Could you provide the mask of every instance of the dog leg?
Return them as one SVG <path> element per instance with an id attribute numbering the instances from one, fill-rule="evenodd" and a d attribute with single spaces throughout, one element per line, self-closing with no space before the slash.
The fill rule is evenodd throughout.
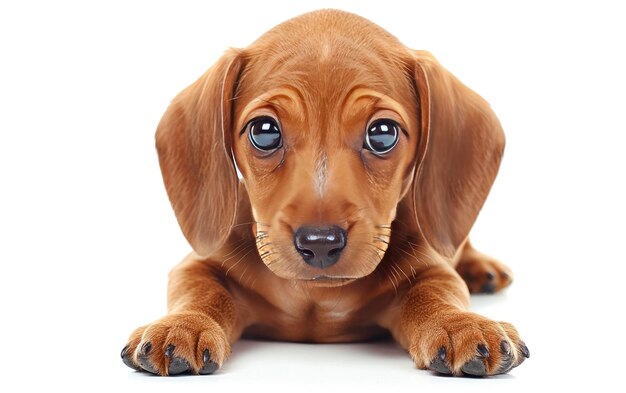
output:
<path id="1" fill-rule="evenodd" d="M 443 263 L 426 268 L 416 275 L 416 282 L 401 301 L 394 315 L 389 315 L 382 325 L 390 330 L 394 337 L 410 354 L 418 368 L 431 370 L 443 374 L 483 376 L 505 373 L 522 363 L 529 355 L 528 349 L 513 326 L 503 322 L 497 322 L 468 311 L 469 295 L 465 285 L 457 273 L 448 264 Z"/>
<path id="2" fill-rule="evenodd" d="M 234 303 L 231 296 L 205 262 L 189 257 L 170 273 L 168 289 L 168 315 L 148 325 L 136 329 L 131 335 L 121 354 L 123 362 L 128 366 L 137 370 L 143 370 L 160 375 L 172 375 L 184 373 L 203 374 L 211 374 L 219 368 L 230 353 L 230 345 L 242 332 L 236 327 L 237 317 Z"/>
<path id="3" fill-rule="evenodd" d="M 468 240 L 457 256 L 456 270 L 464 280 L 469 289 L 470 293 L 494 293 L 499 291 L 510 285 L 514 279 L 511 270 L 506 266 L 500 262 L 474 249 Z"/>

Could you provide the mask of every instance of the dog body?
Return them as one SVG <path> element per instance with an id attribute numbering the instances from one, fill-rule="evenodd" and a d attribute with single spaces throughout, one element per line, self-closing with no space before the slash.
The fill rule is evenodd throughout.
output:
<path id="1" fill-rule="evenodd" d="M 506 267 L 474 250 L 466 238 L 496 176 L 505 141 L 500 126 L 486 102 L 442 68 L 429 53 L 409 50 L 387 32 L 358 16 L 338 11 L 326 10 L 303 15 L 275 27 L 246 49 L 228 51 L 206 74 L 175 98 L 157 129 L 157 147 L 166 188 L 180 224 L 194 251 L 171 273 L 168 294 L 169 315 L 134 331 L 121 355 L 129 367 L 164 375 L 214 372 L 230 353 L 230 344 L 243 335 L 289 341 L 342 342 L 370 339 L 389 333 L 412 355 L 418 367 L 449 374 L 488 375 L 507 372 L 528 357 L 528 350 L 511 324 L 494 322 L 466 311 L 469 304 L 468 288 L 474 292 L 492 292 L 509 285 L 512 276 Z M 237 180 L 236 167 L 244 179 Z"/>

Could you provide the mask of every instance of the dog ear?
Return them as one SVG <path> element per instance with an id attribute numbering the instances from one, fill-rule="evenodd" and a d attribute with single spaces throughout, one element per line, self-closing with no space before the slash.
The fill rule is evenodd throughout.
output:
<path id="1" fill-rule="evenodd" d="M 230 50 L 199 79 L 176 96 L 161 119 L 156 132 L 156 144 L 164 183 L 179 224 L 186 238 L 196 252 L 202 256 L 208 256 L 222 245 L 228 236 L 235 220 L 238 184 L 238 180 L 231 150 L 232 105 L 234 92 L 241 68 L 241 60 L 237 52 Z"/>
<path id="2" fill-rule="evenodd" d="M 438 252 L 447 257 L 452 257 L 467 236 L 486 198 L 498 171 L 505 144 L 504 134 L 499 121 L 487 102 L 467 87 L 440 65 L 430 53 L 416 50 L 415 84 L 420 106 L 422 134 L 413 183 L 412 198 L 413 210 L 423 238 Z"/>

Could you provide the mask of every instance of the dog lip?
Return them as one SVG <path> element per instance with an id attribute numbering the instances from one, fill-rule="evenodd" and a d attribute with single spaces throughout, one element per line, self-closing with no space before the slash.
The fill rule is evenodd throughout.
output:
<path id="1" fill-rule="evenodd" d="M 356 280 L 357 278 L 358 277 L 340 276 L 336 276 L 320 275 L 306 280 L 308 281 L 323 282 L 329 282 L 342 281 L 346 282 Z"/>

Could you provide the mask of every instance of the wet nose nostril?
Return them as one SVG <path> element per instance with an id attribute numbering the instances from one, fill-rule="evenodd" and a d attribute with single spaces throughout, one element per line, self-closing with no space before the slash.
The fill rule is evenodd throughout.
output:
<path id="1" fill-rule="evenodd" d="M 331 257 L 333 256 L 341 253 L 343 249 L 341 248 L 336 248 L 334 249 L 333 249 L 328 252 L 328 256 Z"/>
<path id="2" fill-rule="evenodd" d="M 305 261 L 314 258 L 315 254 L 310 250 L 306 249 L 299 249 L 298 247 L 298 251 L 305 260 Z"/>
<path id="3" fill-rule="evenodd" d="M 336 263 L 339 259 L 340 255 L 346 244 L 346 234 L 344 230 L 337 226 L 324 227 L 302 226 L 295 231 L 294 238 L 295 247 L 307 264 L 320 268 L 326 268 Z"/>

